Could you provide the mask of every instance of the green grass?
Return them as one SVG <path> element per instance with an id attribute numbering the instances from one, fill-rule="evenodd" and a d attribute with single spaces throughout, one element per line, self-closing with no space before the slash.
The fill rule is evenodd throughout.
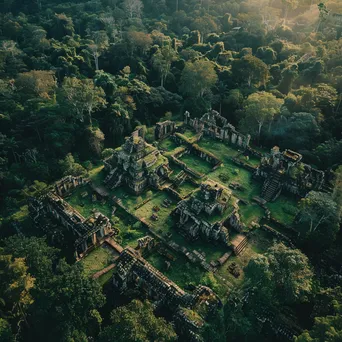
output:
<path id="1" fill-rule="evenodd" d="M 191 130 L 187 129 L 183 134 L 186 138 L 191 139 L 196 137 L 197 133 Z"/>
<path id="2" fill-rule="evenodd" d="M 111 269 L 111 270 L 99 277 L 98 280 L 101 286 L 103 286 L 110 281 L 114 272 L 114 269 Z"/>
<path id="3" fill-rule="evenodd" d="M 256 167 L 260 165 L 260 159 L 254 156 L 246 156 L 242 154 L 240 155 L 239 155 L 238 159 L 243 162 L 253 167 Z"/>
<path id="4" fill-rule="evenodd" d="M 242 198 L 250 202 L 254 196 L 260 195 L 261 188 L 261 184 L 252 179 L 252 173 L 245 169 L 233 163 L 232 161 L 228 160 L 222 166 L 218 168 L 214 171 L 208 174 L 208 177 L 212 180 L 227 186 L 232 182 L 240 183 L 244 189 L 243 191 L 237 190 L 233 190 L 234 195 L 239 198 Z M 219 175 L 226 175 L 229 181 L 223 182 Z"/>
<path id="5" fill-rule="evenodd" d="M 176 189 L 177 192 L 182 196 L 186 196 L 196 189 L 198 187 L 193 184 L 187 181 L 186 181 L 177 188 Z"/>
<path id="6" fill-rule="evenodd" d="M 271 212 L 271 216 L 276 219 L 282 223 L 286 225 L 291 225 L 296 215 L 298 208 L 298 204 L 297 200 L 289 196 L 281 195 L 274 201 L 276 202 L 271 202 L 267 203 L 267 206 Z"/>
<path id="7" fill-rule="evenodd" d="M 75 189 L 71 195 L 65 199 L 71 206 L 82 214 L 86 218 L 91 215 L 93 209 L 99 211 L 105 215 L 110 218 L 111 216 L 112 207 L 108 199 L 104 205 L 99 201 L 92 202 L 91 196 L 92 192 L 91 187 L 86 185 Z M 83 192 L 87 192 L 89 194 L 84 198 L 82 198 L 81 195 Z"/>
<path id="8" fill-rule="evenodd" d="M 172 232 L 172 237 L 169 239 L 176 243 L 180 246 L 185 247 L 190 251 L 196 250 L 199 252 L 204 252 L 206 261 L 208 262 L 216 260 L 222 256 L 222 255 L 228 251 L 227 247 L 221 244 L 216 245 L 201 238 L 194 242 L 190 242 L 180 235 L 176 229 L 172 229 L 171 234 Z"/>
<path id="9" fill-rule="evenodd" d="M 170 220 L 170 214 L 172 210 L 176 207 L 176 200 L 165 192 L 159 192 L 148 202 L 141 207 L 135 211 L 135 215 L 140 218 L 144 218 L 147 222 L 151 224 L 154 229 L 158 229 L 158 231 L 164 232 L 169 230 L 170 226 L 172 223 Z M 151 217 L 154 212 L 152 208 L 157 206 L 161 209 L 156 213 L 158 216 L 158 220 L 154 221 Z M 163 207 L 162 204 L 165 199 L 169 199 L 173 203 L 167 208 Z"/>
<path id="10" fill-rule="evenodd" d="M 176 164 L 170 160 L 169 163 L 170 168 L 173 170 L 173 174 L 172 172 L 171 178 L 175 177 L 182 171 L 181 167 Z"/>
<path id="11" fill-rule="evenodd" d="M 169 151 L 169 152 L 172 151 L 178 147 L 178 145 L 172 141 L 170 137 L 166 139 L 164 139 L 164 140 L 160 142 L 159 147 L 162 149 Z"/>
<path id="12" fill-rule="evenodd" d="M 179 159 L 183 162 L 190 168 L 200 173 L 205 174 L 206 174 L 212 170 L 213 166 L 209 163 L 203 159 L 200 158 L 200 157 L 193 154 L 185 154 Z"/>
<path id="13" fill-rule="evenodd" d="M 113 262 L 113 258 L 111 253 L 109 249 L 103 246 L 101 246 L 92 251 L 80 261 L 84 267 L 84 271 L 86 275 L 90 276 L 103 269 Z"/>
<path id="14" fill-rule="evenodd" d="M 89 172 L 89 177 L 94 184 L 99 185 L 103 185 L 103 182 L 106 176 L 106 175 L 103 171 L 104 165 L 101 163 L 100 165 L 95 167 L 91 170 Z"/>
<path id="15" fill-rule="evenodd" d="M 226 161 L 230 157 L 234 157 L 239 154 L 238 150 L 231 146 L 215 140 L 214 139 L 206 138 L 202 138 L 198 143 L 199 146 L 214 154 L 217 157 L 223 161 Z"/>
<path id="16" fill-rule="evenodd" d="M 187 287 L 190 283 L 199 284 L 202 277 L 205 275 L 206 271 L 201 268 L 200 267 L 189 262 L 186 258 L 178 255 L 176 261 L 170 261 L 171 265 L 168 271 L 166 268 L 165 262 L 167 259 L 163 256 L 155 253 L 146 258 L 151 264 L 179 286 L 183 288 Z"/>
<path id="17" fill-rule="evenodd" d="M 264 211 L 261 207 L 254 203 L 248 204 L 250 205 L 245 205 L 240 203 L 239 206 L 240 210 L 239 211 L 241 218 L 242 222 L 246 224 L 246 227 L 250 225 L 252 221 L 257 222 L 261 221 L 260 220 L 264 215 Z"/>
<path id="18" fill-rule="evenodd" d="M 267 249 L 273 245 L 273 237 L 267 232 L 261 229 L 257 229 L 252 232 L 252 233 L 249 238 L 249 245 L 250 247 L 255 253 L 260 254 L 264 254 L 267 250 Z"/>

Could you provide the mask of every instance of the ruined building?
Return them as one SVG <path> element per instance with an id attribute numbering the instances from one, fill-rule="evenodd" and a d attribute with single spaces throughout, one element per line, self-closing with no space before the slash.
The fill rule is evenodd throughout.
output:
<path id="1" fill-rule="evenodd" d="M 144 293 L 159 306 L 165 306 L 173 313 L 175 322 L 183 328 L 185 333 L 190 337 L 190 341 L 197 340 L 196 335 L 204 323 L 204 320 L 208 318 L 212 312 L 218 309 L 222 305 L 220 300 L 210 288 L 203 286 L 198 286 L 193 293 L 187 293 L 147 262 L 137 251 L 130 247 L 126 247 L 123 251 L 115 263 L 113 278 L 113 285 L 122 293 L 126 292 L 129 288 L 137 288 Z"/>
<path id="2" fill-rule="evenodd" d="M 155 139 L 157 140 L 161 140 L 169 136 L 175 132 L 176 130 L 176 124 L 174 121 L 166 120 L 168 121 L 160 122 L 156 123 L 155 132 Z"/>
<path id="3" fill-rule="evenodd" d="M 109 172 L 105 180 L 106 186 L 113 189 L 122 185 L 126 186 L 136 194 L 140 193 L 149 186 L 156 188 L 158 188 L 162 181 L 168 178 L 171 172 L 171 171 L 168 165 L 168 159 L 160 154 L 159 150 L 153 146 L 144 141 L 141 130 L 137 130 L 127 139 L 123 145 L 115 150 L 112 156 L 104 160 L 105 170 Z"/>
<path id="4" fill-rule="evenodd" d="M 227 245 L 229 242 L 229 236 L 227 228 L 224 225 L 227 220 L 232 216 L 235 211 L 235 207 L 231 200 L 232 193 L 228 188 L 211 181 L 207 181 L 201 184 L 200 190 L 195 192 L 190 198 L 180 201 L 173 213 L 177 221 L 177 227 L 181 233 L 191 240 L 197 240 L 200 236 L 207 240 L 216 241 L 220 241 Z"/>
<path id="5" fill-rule="evenodd" d="M 75 253 L 77 259 L 81 258 L 89 249 L 101 243 L 107 237 L 115 233 L 108 218 L 100 212 L 96 212 L 86 219 L 76 210 L 71 206 L 61 197 L 67 194 L 78 186 L 88 181 L 81 177 L 68 176 L 55 183 L 53 190 L 40 198 L 31 198 L 29 202 L 29 210 L 32 218 L 36 224 L 40 224 L 46 217 L 56 219 L 58 222 L 75 236 Z"/>
<path id="6" fill-rule="evenodd" d="M 244 135 L 237 131 L 234 126 L 228 123 L 226 118 L 222 117 L 217 111 L 213 110 L 205 114 L 200 118 L 194 118 L 192 119 L 189 112 L 185 112 L 184 117 L 184 123 L 190 126 L 197 132 L 202 132 L 204 136 L 208 136 L 212 138 L 220 140 L 236 146 L 240 148 L 245 149 L 249 146 L 251 135 Z"/>
<path id="7" fill-rule="evenodd" d="M 256 178 L 264 179 L 261 196 L 267 201 L 273 201 L 278 197 L 283 189 L 288 191 L 296 195 L 303 197 L 311 190 L 320 190 L 324 183 L 324 172 L 316 169 L 302 162 L 302 155 L 296 152 L 290 150 L 280 151 L 278 146 L 272 148 L 270 153 L 263 156 L 260 165 L 256 170 L 254 174 Z"/>

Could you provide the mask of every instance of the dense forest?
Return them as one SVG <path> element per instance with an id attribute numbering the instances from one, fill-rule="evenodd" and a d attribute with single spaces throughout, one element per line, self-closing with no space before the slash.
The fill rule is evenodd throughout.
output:
<path id="1" fill-rule="evenodd" d="M 274 145 L 299 152 L 307 163 L 326 172 L 327 192 L 310 194 L 301 201 L 299 225 L 307 225 L 308 233 L 301 237 L 298 250 L 275 244 L 266 253 L 250 260 L 244 271 L 244 283 L 224 298 L 224 306 L 201 330 L 202 341 L 272 341 L 276 339 L 258 317 L 269 311 L 290 307 L 299 326 L 297 342 L 342 341 L 342 262 L 340 226 L 342 205 L 342 0 L 336 0 L 76 0 L 3 0 L 0 10 L 0 313 L 0 341 L 181 341 L 185 339 L 165 314 L 155 312 L 153 304 L 144 298 L 136 297 L 115 299 L 109 284 L 103 286 L 83 273 L 82 264 L 74 261 L 72 254 L 58 234 L 38 229 L 28 215 L 28 199 L 45 193 L 53 182 L 67 175 L 88 175 L 138 126 L 144 126 L 146 142 L 154 143 L 154 124 L 164 120 L 182 120 L 185 110 L 197 118 L 213 108 L 242 132 L 250 134 L 254 148 L 270 150 Z"/>

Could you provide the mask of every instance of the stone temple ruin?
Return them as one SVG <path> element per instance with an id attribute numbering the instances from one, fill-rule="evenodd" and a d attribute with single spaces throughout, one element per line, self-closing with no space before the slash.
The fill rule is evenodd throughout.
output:
<path id="1" fill-rule="evenodd" d="M 159 306 L 166 306 L 173 314 L 174 321 L 181 326 L 181 330 L 188 336 L 190 341 L 199 341 L 197 333 L 211 313 L 218 309 L 222 304 L 220 300 L 210 288 L 200 285 L 191 293 L 187 293 L 166 277 L 146 261 L 137 251 L 130 247 L 126 247 L 116 261 L 113 276 L 113 284 L 121 293 L 125 293 L 129 288 L 137 288 L 143 292 Z M 197 319 L 193 319 L 194 315 Z"/>
<path id="2" fill-rule="evenodd" d="M 176 124 L 174 121 L 166 120 L 168 121 L 160 122 L 156 123 L 155 132 L 155 139 L 158 140 L 164 139 L 172 134 L 176 131 Z"/>
<path id="3" fill-rule="evenodd" d="M 190 198 L 180 201 L 173 213 L 176 218 L 177 226 L 181 233 L 191 240 L 196 240 L 200 237 L 210 241 L 218 241 L 228 246 L 229 244 L 229 237 L 228 230 L 224 224 L 231 226 L 231 224 L 237 229 L 240 223 L 239 219 L 236 215 L 236 204 L 231 202 L 232 195 L 231 191 L 227 188 L 211 181 L 206 181 L 201 184 L 200 190 L 194 193 Z"/>
<path id="4" fill-rule="evenodd" d="M 244 135 L 237 131 L 234 126 L 227 122 L 227 119 L 223 117 L 215 110 L 211 110 L 211 111 L 205 114 L 200 118 L 191 118 L 189 111 L 184 113 L 184 123 L 190 126 L 197 132 L 202 132 L 204 136 L 206 136 L 223 141 L 242 148 L 245 149 L 249 146 L 249 144 L 251 137 L 250 135 Z"/>
<path id="5" fill-rule="evenodd" d="M 114 189 L 122 185 L 126 185 L 130 189 L 136 194 L 141 193 L 148 186 L 158 188 L 162 181 L 168 178 L 171 171 L 168 165 L 168 159 L 160 154 L 159 150 L 153 146 L 145 142 L 142 136 L 142 130 L 136 130 L 130 137 L 126 139 L 125 143 L 114 151 L 113 155 L 108 158 L 104 161 L 105 168 L 109 173 L 105 180 L 106 186 L 112 189 Z"/>
<path id="6" fill-rule="evenodd" d="M 62 196 L 66 195 L 78 186 L 86 184 L 88 181 L 82 177 L 67 176 L 55 183 L 53 190 L 40 198 L 31 198 L 29 202 L 29 208 L 30 214 L 36 224 L 41 224 L 45 223 L 45 218 L 51 217 L 57 220 L 75 236 L 75 250 L 76 258 L 79 259 L 93 247 L 103 242 L 105 238 L 115 233 L 108 217 L 99 212 L 94 212 L 90 217 L 85 218 L 76 210 L 65 201 Z"/>
<path id="7" fill-rule="evenodd" d="M 278 197 L 283 189 L 288 191 L 293 194 L 303 197 L 311 190 L 320 190 L 324 183 L 324 172 L 311 167 L 311 166 L 302 162 L 302 155 L 296 152 L 290 150 L 280 151 L 278 146 L 272 148 L 270 153 L 263 156 L 260 165 L 256 170 L 254 174 L 256 178 L 264 179 L 261 197 L 267 201 L 273 201 Z"/>

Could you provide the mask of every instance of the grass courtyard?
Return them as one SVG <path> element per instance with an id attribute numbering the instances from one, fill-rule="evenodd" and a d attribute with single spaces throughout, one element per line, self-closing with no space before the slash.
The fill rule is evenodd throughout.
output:
<path id="1" fill-rule="evenodd" d="M 170 152 L 177 148 L 178 147 L 176 143 L 172 141 L 170 137 L 169 137 L 165 139 L 159 144 L 159 148 L 163 150 Z"/>
<path id="2" fill-rule="evenodd" d="M 97 272 L 110 265 L 113 261 L 113 255 L 111 251 L 106 245 L 102 245 L 92 251 L 80 261 L 84 268 L 84 272 L 89 276 L 91 276 Z"/>
<path id="3" fill-rule="evenodd" d="M 112 219 L 114 225 L 120 229 L 120 233 L 116 240 L 124 247 L 128 246 L 136 247 L 138 239 L 148 234 L 148 229 L 121 208 L 118 207 L 112 217 L 113 203 L 110 197 L 117 196 L 128 211 L 150 225 L 151 229 L 167 240 L 172 241 L 192 252 L 196 251 L 204 254 L 207 264 L 218 259 L 229 250 L 227 247 L 200 239 L 194 242 L 190 242 L 177 231 L 171 213 L 177 205 L 177 200 L 167 192 L 149 189 L 137 196 L 129 192 L 123 187 L 113 190 L 108 190 L 110 196 L 106 202 L 92 201 L 90 185 L 78 189 L 66 200 L 86 217 L 90 215 L 94 209 L 100 211 Z M 171 267 L 167 270 L 166 257 L 154 252 L 146 258 L 149 262 L 177 284 L 186 289 L 193 285 L 201 284 L 210 286 L 221 296 L 226 295 L 233 287 L 241 285 L 244 278 L 243 269 L 252 257 L 264 253 L 273 243 L 273 236 L 261 230 L 252 231 L 247 248 L 237 257 L 232 255 L 225 265 L 218 268 L 215 274 L 210 274 L 199 265 L 190 263 L 184 256 L 173 251 L 168 251 L 174 255 L 176 260 L 171 262 Z M 264 210 L 253 201 L 253 197 L 260 195 L 262 184 L 252 179 L 252 172 L 234 163 L 231 158 L 236 156 L 240 160 L 254 167 L 259 164 L 259 158 L 251 156 L 247 158 L 236 149 L 218 141 L 204 138 L 197 144 L 223 161 L 223 165 L 213 171 L 213 165 L 193 154 L 184 154 L 180 159 L 190 168 L 207 176 L 202 180 L 209 179 L 228 187 L 230 183 L 239 183 L 241 189 L 231 189 L 233 194 L 232 201 L 243 199 L 246 203 L 239 202 L 239 212 L 243 223 L 248 226 L 253 222 L 259 222 L 264 217 Z M 283 223 L 291 223 L 296 214 L 297 201 L 282 194 L 274 203 L 268 203 L 267 207 L 271 210 L 273 217 Z M 111 258 L 110 252 L 105 248 L 97 248 L 82 260 L 86 273 L 91 275 L 109 265 Z M 183 196 L 187 196 L 200 187 L 187 180 L 175 189 Z M 165 151 L 163 155 L 168 156 L 178 149 L 183 148 L 176 145 L 171 139 L 167 138 L 158 145 Z M 94 184 L 102 186 L 105 174 L 102 170 L 102 166 L 98 166 L 89 172 L 91 178 Z M 236 279 L 230 272 L 228 267 L 232 262 L 236 263 L 240 270 L 240 276 Z M 170 161 L 169 165 L 173 172 L 171 179 L 182 171 L 180 167 Z M 189 139 L 194 139 L 196 135 L 193 131 L 186 130 L 183 135 Z M 106 283 L 110 278 L 111 272 L 99 278 L 99 283 Z M 164 206 L 166 198 L 172 204 Z M 218 220 L 220 217 L 211 217 L 210 220 Z M 81 196 L 85 191 L 89 192 L 87 196 Z"/>
<path id="4" fill-rule="evenodd" d="M 197 144 L 202 148 L 212 153 L 217 157 L 224 162 L 230 158 L 230 157 L 234 157 L 238 155 L 239 151 L 236 149 L 219 141 L 207 138 L 202 138 Z"/>
<path id="5" fill-rule="evenodd" d="M 185 153 L 181 158 L 178 158 L 183 162 L 190 168 L 202 174 L 206 174 L 210 172 L 214 166 L 194 154 Z"/>
<path id="6" fill-rule="evenodd" d="M 282 194 L 275 200 L 277 201 L 267 203 L 267 206 L 271 212 L 272 213 L 272 217 L 284 224 L 287 225 L 291 225 L 298 211 L 298 206 L 299 204 L 296 198 Z"/>
<path id="7" fill-rule="evenodd" d="M 170 215 L 172 211 L 176 206 L 176 200 L 167 193 L 165 192 L 159 192 L 154 196 L 146 203 L 138 209 L 134 211 L 135 215 L 141 219 L 147 222 L 151 225 L 153 229 L 156 229 L 160 233 L 167 231 L 171 228 L 170 225 Z M 163 206 L 165 200 L 171 201 L 173 203 L 167 207 Z M 154 214 L 159 218 L 155 221 L 151 216 Z M 157 206 L 160 210 L 156 211 L 152 208 L 156 208 Z"/>
<path id="8" fill-rule="evenodd" d="M 198 187 L 188 181 L 185 181 L 185 182 L 176 188 L 176 190 L 180 195 L 184 197 L 188 195 L 192 192 Z"/>

